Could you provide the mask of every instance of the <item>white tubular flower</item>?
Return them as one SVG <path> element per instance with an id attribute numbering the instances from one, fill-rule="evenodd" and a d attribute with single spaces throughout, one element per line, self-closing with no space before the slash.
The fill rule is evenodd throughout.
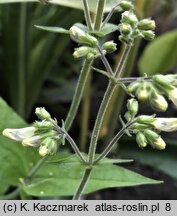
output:
<path id="1" fill-rule="evenodd" d="M 40 143 L 39 142 L 41 138 L 41 136 L 37 135 L 35 136 L 34 136 L 27 138 L 22 141 L 22 145 L 25 146 L 37 147 Z"/>
<path id="2" fill-rule="evenodd" d="M 168 132 L 176 131 L 177 129 L 177 118 L 156 118 L 154 122 L 153 123 L 154 127 L 158 130 Z"/>
<path id="3" fill-rule="evenodd" d="M 3 131 L 2 134 L 7 137 L 13 140 L 18 141 L 22 141 L 22 140 L 30 137 L 33 136 L 36 130 L 36 128 L 34 127 L 25 127 L 27 128 L 13 129 L 8 128 Z"/>
<path id="4" fill-rule="evenodd" d="M 174 87 L 173 89 L 168 91 L 167 93 L 169 98 L 174 104 L 176 107 L 177 105 L 177 88 Z"/>

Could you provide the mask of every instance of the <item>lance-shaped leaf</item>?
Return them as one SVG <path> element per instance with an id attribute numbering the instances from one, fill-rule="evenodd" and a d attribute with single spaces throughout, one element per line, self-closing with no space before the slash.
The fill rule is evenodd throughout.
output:
<path id="1" fill-rule="evenodd" d="M 55 27 L 43 26 L 35 25 L 35 27 L 41 30 L 47 31 L 50 32 L 58 33 L 65 34 L 69 34 L 69 31 L 61 27 Z"/>
<path id="2" fill-rule="evenodd" d="M 68 196 L 74 194 L 80 182 L 85 169 L 86 165 L 72 161 L 76 159 L 72 156 L 67 159 L 63 160 L 64 158 L 59 162 L 55 163 L 46 163 L 36 174 L 32 180 L 30 179 L 23 184 L 22 187 L 28 194 L 36 196 Z M 94 166 L 91 175 L 91 177 L 85 189 L 84 193 L 88 193 L 96 191 L 102 189 L 106 188 L 119 187 L 134 186 L 148 184 L 157 184 L 161 182 L 143 176 L 134 172 L 128 170 L 122 167 L 107 163 L 101 163 Z"/>

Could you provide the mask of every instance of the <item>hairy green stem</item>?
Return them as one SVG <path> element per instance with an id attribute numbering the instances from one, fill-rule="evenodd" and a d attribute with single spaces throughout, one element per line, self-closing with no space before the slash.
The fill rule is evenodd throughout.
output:
<path id="1" fill-rule="evenodd" d="M 108 106 L 110 100 L 116 86 L 116 84 L 111 80 L 109 83 L 103 99 L 99 109 L 94 127 L 92 134 L 90 145 L 89 152 L 89 164 L 92 164 L 94 160 L 96 149 L 98 138 L 100 131 L 101 126 L 103 121 L 104 116 Z"/>
<path id="2" fill-rule="evenodd" d="M 109 63 L 102 50 L 100 46 L 97 46 L 98 49 L 101 55 L 101 58 L 104 65 L 108 73 L 109 72 L 112 76 L 114 74 L 112 69 Z"/>
<path id="3" fill-rule="evenodd" d="M 68 139 L 68 141 L 75 152 L 82 162 L 86 163 L 86 162 L 82 154 L 77 146 L 75 142 L 72 138 L 67 132 L 68 131 L 66 131 L 57 125 L 54 126 L 54 127 L 57 131 L 59 134 L 64 134 L 66 139 L 67 141 Z"/>
<path id="4" fill-rule="evenodd" d="M 119 1 L 112 9 L 108 14 L 104 21 L 102 25 L 102 28 L 107 24 L 114 13 L 116 9 L 119 5 L 121 1 L 122 0 L 119 0 Z"/>
<path id="5" fill-rule="evenodd" d="M 93 30 L 91 17 L 89 9 L 88 1 L 86 0 L 82 0 L 83 4 L 84 12 L 87 25 L 89 29 L 89 30 Z"/>
<path id="6" fill-rule="evenodd" d="M 25 53 L 26 35 L 25 36 L 26 30 L 26 13 L 27 7 L 26 3 L 22 3 L 21 5 L 20 12 L 20 18 L 19 23 L 20 21 L 19 38 L 19 75 L 18 80 L 19 78 L 19 83 L 18 93 L 19 97 L 17 98 L 18 102 L 18 110 L 17 110 L 22 117 L 25 117 L 25 106 L 26 100 L 25 102 L 26 92 L 26 85 L 25 74 L 26 70 L 25 59 L 26 61 Z"/>
<path id="7" fill-rule="evenodd" d="M 90 110 L 90 106 L 91 100 L 90 102 L 91 94 L 91 86 L 92 74 L 90 71 L 86 84 L 83 98 L 82 107 L 82 113 L 81 124 L 80 141 L 80 146 L 81 152 L 86 152 L 87 137 L 88 133 L 89 123 Z"/>
<path id="8" fill-rule="evenodd" d="M 78 188 L 73 198 L 73 200 L 79 200 L 87 184 L 91 174 L 92 168 L 87 168 L 84 172 L 82 179 Z"/>
<path id="9" fill-rule="evenodd" d="M 124 50 L 119 63 L 116 68 L 115 72 L 115 76 L 116 78 L 120 78 L 124 69 L 125 65 L 126 62 L 129 55 L 130 51 L 132 47 L 131 45 L 125 45 Z"/>
<path id="10" fill-rule="evenodd" d="M 124 126 L 126 127 L 123 127 L 111 141 L 107 146 L 105 149 L 94 162 L 95 163 L 97 163 L 102 159 L 108 155 L 112 148 L 124 134 L 125 132 L 135 121 L 132 121 L 128 123 Z"/>
<path id="11" fill-rule="evenodd" d="M 96 15 L 95 20 L 94 30 L 95 30 L 99 31 L 101 27 L 103 18 L 104 11 L 104 7 L 106 2 L 106 0 L 99 0 L 98 2 Z"/>
<path id="12" fill-rule="evenodd" d="M 130 83 L 136 81 L 140 81 L 147 80 L 145 81 L 150 81 L 153 79 L 149 76 L 143 77 L 128 77 L 116 79 L 114 75 L 113 76 L 107 73 L 107 71 L 101 70 L 97 68 L 93 67 L 92 68 L 92 69 L 101 74 L 112 80 L 116 83 L 118 84 L 123 83 Z"/>
<path id="13" fill-rule="evenodd" d="M 116 85 L 113 80 L 110 80 L 105 94 L 100 107 L 96 120 L 94 128 L 92 134 L 89 151 L 89 163 L 92 164 L 93 164 L 94 159 L 96 151 L 97 141 L 98 143 L 98 138 L 102 124 L 107 108 L 111 99 L 113 93 L 115 89 Z M 115 73 L 114 73 L 116 78 L 119 78 L 124 69 L 125 64 L 129 54 L 131 47 L 132 46 L 126 45 L 120 61 L 116 69 Z"/>
<path id="14" fill-rule="evenodd" d="M 85 60 L 82 70 L 80 74 L 79 78 L 75 92 L 71 106 L 66 118 L 65 123 L 65 129 L 68 131 L 70 128 L 77 112 L 79 106 L 83 93 L 86 81 L 87 80 L 90 69 L 92 62 L 92 61 Z"/>

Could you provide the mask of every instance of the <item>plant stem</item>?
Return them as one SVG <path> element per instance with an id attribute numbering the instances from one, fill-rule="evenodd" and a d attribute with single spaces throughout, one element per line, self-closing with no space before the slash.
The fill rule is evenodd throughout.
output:
<path id="1" fill-rule="evenodd" d="M 95 20 L 94 30 L 95 30 L 99 31 L 101 27 L 102 23 L 103 16 L 104 12 L 104 8 L 106 1 L 107 0 L 99 0 L 98 2 L 96 15 Z"/>
<path id="2" fill-rule="evenodd" d="M 91 174 L 92 168 L 87 168 L 84 173 L 82 179 L 78 188 L 73 198 L 73 200 L 79 200 L 83 192 L 88 181 Z"/>
<path id="3" fill-rule="evenodd" d="M 81 71 L 77 85 L 73 99 L 71 106 L 66 118 L 65 123 L 65 129 L 68 131 L 70 128 L 77 112 L 79 106 L 83 93 L 85 85 L 90 69 L 92 62 L 92 61 L 85 60 L 83 67 Z"/>
<path id="4" fill-rule="evenodd" d="M 91 17 L 89 9 L 88 1 L 86 0 L 81 1 L 83 2 L 83 5 L 85 17 L 87 25 L 89 29 L 89 30 L 93 30 Z"/>
<path id="5" fill-rule="evenodd" d="M 74 141 L 67 132 L 65 132 L 66 138 L 71 145 L 73 149 L 78 156 L 80 158 L 82 162 L 86 163 L 86 162 L 82 154 Z"/>
<path id="6" fill-rule="evenodd" d="M 131 45 L 125 45 L 124 50 L 119 63 L 116 68 L 115 72 L 115 76 L 116 78 L 120 78 L 124 69 L 125 65 L 127 59 L 129 54 L 132 47 Z"/>
<path id="7" fill-rule="evenodd" d="M 114 75 L 113 76 L 107 73 L 107 71 L 101 70 L 92 66 L 92 69 L 101 74 L 112 80 L 116 83 L 118 84 L 121 83 L 130 83 L 136 81 L 140 81 L 144 80 L 151 81 L 152 79 L 150 76 L 146 77 L 148 76 L 144 77 L 128 77 L 116 79 Z"/>
<path id="8" fill-rule="evenodd" d="M 122 137 L 125 132 L 135 121 L 132 121 L 128 123 L 124 126 L 126 127 L 123 127 L 111 141 L 107 146 L 105 149 L 94 162 L 95 163 L 97 163 L 98 162 L 108 154 L 114 145 L 115 144 L 116 144 L 121 137 Z"/>
<path id="9" fill-rule="evenodd" d="M 97 116 L 93 131 L 90 144 L 89 153 L 89 163 L 92 164 L 94 160 L 96 148 L 97 143 L 100 130 L 103 120 L 104 116 L 110 100 L 116 85 L 112 80 L 108 82 L 109 83 L 103 99 Z"/>
<path id="10" fill-rule="evenodd" d="M 92 135 L 90 144 L 89 153 L 89 163 L 92 164 L 94 160 L 96 149 L 98 138 L 103 120 L 108 106 L 115 88 L 116 86 L 116 85 L 113 80 L 110 80 L 105 94 L 100 107 L 95 124 Z M 116 78 L 118 78 L 120 77 L 123 70 L 129 53 L 132 46 L 126 45 L 120 61 L 116 69 L 115 73 L 114 73 Z"/>
<path id="11" fill-rule="evenodd" d="M 24 180 L 24 183 L 27 179 L 31 179 L 35 174 L 41 167 L 48 158 L 48 156 L 44 156 L 46 157 L 41 158 L 29 173 L 27 176 Z"/>
<path id="12" fill-rule="evenodd" d="M 86 162 L 82 154 L 77 146 L 75 142 L 72 138 L 67 132 L 65 129 L 63 129 L 57 125 L 54 126 L 54 127 L 57 131 L 59 134 L 64 134 L 65 136 L 65 137 L 71 145 L 71 146 L 75 152 L 81 160 L 82 162 L 86 163 Z"/>
<path id="13" fill-rule="evenodd" d="M 108 73 L 109 72 L 112 76 L 114 74 L 112 69 L 109 63 L 102 50 L 100 47 L 101 46 L 97 46 L 98 49 L 101 55 L 101 58 L 104 65 Z"/>
<path id="14" fill-rule="evenodd" d="M 25 117 L 25 106 L 26 100 L 25 102 L 26 90 L 26 84 L 25 77 L 26 67 L 25 63 L 26 59 L 25 54 L 26 36 L 26 13 L 27 7 L 26 3 L 22 3 L 21 5 L 20 14 L 20 20 L 19 39 L 19 84 L 18 93 L 19 97 L 17 98 L 18 102 L 18 110 L 19 114 L 23 117 Z"/>
<path id="15" fill-rule="evenodd" d="M 81 152 L 85 152 L 86 151 L 86 147 L 88 131 L 89 126 L 88 123 L 89 123 L 90 109 L 91 87 L 92 73 L 89 73 L 89 75 L 86 84 L 83 98 L 82 107 L 82 113 L 81 124 L 80 141 L 80 146 Z"/>
<path id="16" fill-rule="evenodd" d="M 102 28 L 108 23 L 114 12 L 119 5 L 121 1 L 121 0 L 119 2 L 119 3 L 116 4 L 108 14 L 104 21 L 102 25 Z"/>

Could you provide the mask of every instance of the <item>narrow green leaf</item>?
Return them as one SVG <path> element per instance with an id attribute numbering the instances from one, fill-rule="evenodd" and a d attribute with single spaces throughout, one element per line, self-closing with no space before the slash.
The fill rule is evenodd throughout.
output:
<path id="1" fill-rule="evenodd" d="M 147 46 L 139 62 L 139 68 L 141 75 L 147 74 L 148 75 L 152 75 L 160 73 L 166 73 L 177 65 L 177 31 L 173 31 L 164 34 L 161 36 L 157 38 Z"/>
<path id="2" fill-rule="evenodd" d="M 74 194 L 82 177 L 84 171 L 87 165 L 81 164 L 78 160 L 75 155 L 68 156 L 67 154 L 64 156 L 61 155 L 61 160 L 55 161 L 57 163 L 46 163 L 36 174 L 33 179 L 28 181 L 25 185 L 22 186 L 23 188 L 28 194 L 36 196 L 68 196 Z M 105 188 L 117 187 L 134 186 L 148 184 L 157 184 L 161 182 L 143 176 L 133 172 L 121 167 L 107 163 L 103 163 L 94 166 L 92 172 L 91 177 L 86 188 L 85 193 L 89 193 L 95 191 Z"/>
<path id="3" fill-rule="evenodd" d="M 36 28 L 46 31 L 50 32 L 59 33 L 65 34 L 69 34 L 69 31 L 61 27 L 55 27 L 43 26 L 35 25 Z"/>

